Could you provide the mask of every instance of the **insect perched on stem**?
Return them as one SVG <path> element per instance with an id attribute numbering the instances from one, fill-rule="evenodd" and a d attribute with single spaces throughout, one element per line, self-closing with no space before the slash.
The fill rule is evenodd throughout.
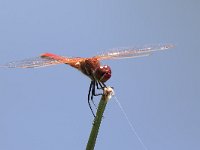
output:
<path id="1" fill-rule="evenodd" d="M 72 58 L 57 55 L 49 53 L 45 53 L 41 55 L 38 57 L 17 61 L 10 62 L 4 65 L 1 65 L 0 67 L 17 68 L 34 68 L 50 66 L 60 64 L 66 64 L 71 66 L 77 69 L 87 76 L 91 79 L 91 82 L 89 87 L 88 98 L 88 103 L 94 117 L 95 117 L 95 115 L 92 109 L 90 102 L 94 104 L 93 97 L 97 96 L 102 94 L 96 94 L 96 89 L 103 89 L 106 87 L 105 82 L 111 78 L 111 68 L 107 65 L 101 65 L 99 61 L 113 59 L 135 58 L 137 57 L 148 56 L 154 52 L 159 51 L 166 50 L 175 46 L 168 44 L 164 45 L 156 45 L 147 47 L 139 48 L 132 48 L 114 49 L 111 51 L 95 56 L 87 58 L 76 57 Z"/>

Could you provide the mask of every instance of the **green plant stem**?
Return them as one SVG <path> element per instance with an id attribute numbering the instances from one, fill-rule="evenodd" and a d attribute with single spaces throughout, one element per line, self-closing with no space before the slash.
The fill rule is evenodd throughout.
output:
<path id="1" fill-rule="evenodd" d="M 95 145 L 99 129 L 103 115 L 108 99 L 109 101 L 109 96 L 104 94 L 103 94 L 99 103 L 97 111 L 96 116 L 94 119 L 93 125 L 90 135 L 87 145 L 86 150 L 94 150 Z"/>

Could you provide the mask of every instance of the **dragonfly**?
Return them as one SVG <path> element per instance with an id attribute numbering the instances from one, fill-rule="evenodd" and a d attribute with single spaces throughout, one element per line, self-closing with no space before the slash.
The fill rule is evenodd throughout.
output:
<path id="1" fill-rule="evenodd" d="M 91 57 L 85 58 L 87 57 L 69 57 L 61 56 L 54 54 L 50 53 L 46 53 L 42 54 L 38 57 L 31 58 L 17 61 L 13 61 L 0 66 L 0 67 L 15 68 L 35 68 L 51 66 L 61 64 L 66 64 L 80 71 L 85 75 L 91 79 L 91 80 L 88 93 L 88 104 L 91 111 L 94 117 L 95 117 L 95 115 L 91 105 L 91 101 L 95 106 L 94 100 L 93 102 L 93 97 L 96 96 L 102 95 L 101 93 L 99 94 L 96 93 L 96 89 L 103 89 L 108 86 L 104 83 L 110 79 L 112 74 L 111 69 L 108 65 L 101 65 L 100 61 L 105 60 L 119 59 L 130 58 L 134 58 L 139 57 L 148 56 L 157 51 L 161 51 L 169 49 L 174 47 L 174 45 L 170 44 L 164 44 L 162 45 L 155 45 L 138 48 L 129 48 L 113 49 L 107 52 Z"/>

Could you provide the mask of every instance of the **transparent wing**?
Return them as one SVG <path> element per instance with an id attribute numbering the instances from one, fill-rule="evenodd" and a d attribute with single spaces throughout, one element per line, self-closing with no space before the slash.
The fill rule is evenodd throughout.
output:
<path id="1" fill-rule="evenodd" d="M 118 49 L 114 49 L 106 53 L 100 54 L 102 55 L 95 56 L 96 58 L 100 60 L 112 59 L 116 59 L 133 58 L 145 56 L 148 56 L 154 52 L 157 51 L 167 50 L 167 49 L 175 47 L 172 45 L 168 44 L 166 45 L 155 45 L 147 47 L 139 48 L 126 48 Z"/>
<path id="2" fill-rule="evenodd" d="M 23 60 L 10 62 L 6 64 L 2 65 L 0 65 L 0 67 L 15 68 L 36 68 L 49 66 L 59 64 L 65 63 L 64 62 L 49 58 L 37 57 L 34 58 L 32 58 Z"/>

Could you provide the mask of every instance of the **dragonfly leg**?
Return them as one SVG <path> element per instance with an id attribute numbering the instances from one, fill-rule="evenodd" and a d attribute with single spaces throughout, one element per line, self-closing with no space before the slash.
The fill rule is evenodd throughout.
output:
<path id="1" fill-rule="evenodd" d="M 91 93 L 95 96 L 103 95 L 103 93 L 96 93 L 95 88 L 96 87 L 99 91 L 99 89 L 103 90 L 105 88 L 101 85 L 100 84 L 97 80 L 96 82 L 95 80 L 95 86 L 92 92 L 94 93 Z M 100 88 L 99 86 L 100 85 Z"/>
<path id="2" fill-rule="evenodd" d="M 93 95 L 92 97 L 93 94 L 91 93 L 91 90 L 92 90 L 94 86 L 95 86 L 93 81 L 92 80 L 89 87 L 88 98 L 88 104 L 91 111 L 94 117 L 95 117 L 95 115 L 91 106 L 90 101 L 91 100 L 92 100 L 93 103 Z M 92 95 L 91 96 L 91 98 L 90 97 L 90 93 L 91 95 L 92 94 Z"/>
<path id="3" fill-rule="evenodd" d="M 96 109 L 97 109 L 96 103 L 95 105 L 93 98 L 95 97 L 93 96 L 99 96 L 104 94 L 102 93 L 96 93 L 96 87 L 98 89 L 102 89 L 102 90 L 107 86 L 105 84 L 97 81 L 92 80 L 89 87 L 88 98 L 88 104 L 91 111 L 94 117 L 95 117 L 95 114 L 93 110 L 90 102 L 92 102 Z"/>
<path id="4" fill-rule="evenodd" d="M 105 84 L 105 83 L 97 81 L 98 82 L 97 87 L 97 89 L 103 89 L 107 87 Z M 101 88 L 98 87 L 98 83 L 101 87 Z M 114 89 L 114 87 L 110 87 L 113 89 Z"/>
<path id="5" fill-rule="evenodd" d="M 97 88 L 97 89 L 101 89 L 103 88 L 99 87 L 99 84 L 96 80 L 95 85 Z"/>
<path id="6" fill-rule="evenodd" d="M 105 90 L 103 89 L 107 86 L 103 83 L 101 85 L 101 82 L 95 81 L 95 85 L 97 88 L 98 89 Z M 93 92 L 94 96 L 104 95 L 102 94 L 104 93 L 100 93 L 96 94 L 95 91 L 95 87 L 94 90 L 94 94 Z M 99 86 L 100 84 L 100 88 Z M 103 117 L 104 119 L 104 116 Z"/>
<path id="7" fill-rule="evenodd" d="M 97 81 L 94 81 L 94 85 L 93 83 L 94 86 L 92 88 L 92 93 L 91 100 L 96 109 L 97 109 L 97 107 L 95 103 L 94 102 L 93 97 L 95 96 L 99 96 L 104 94 L 102 93 L 96 93 L 96 86 L 97 88 L 97 89 L 101 89 L 103 88 L 99 88 L 98 85 Z"/>
<path id="8" fill-rule="evenodd" d="M 96 109 L 97 109 L 96 104 L 94 102 L 93 97 L 98 95 L 95 94 L 95 84 L 96 84 L 94 80 L 93 82 L 92 91 L 91 100 Z"/>
<path id="9" fill-rule="evenodd" d="M 98 85 L 100 85 L 100 89 L 103 89 L 108 86 L 105 85 L 105 83 L 97 81 L 97 88 L 99 88 Z"/>
<path id="10" fill-rule="evenodd" d="M 93 81 L 94 83 L 93 84 L 94 86 L 92 88 L 92 92 L 91 99 L 93 103 L 96 108 L 97 109 L 96 105 L 93 100 L 93 96 L 99 96 L 104 94 L 102 93 L 96 93 L 96 86 L 99 91 L 99 89 L 103 90 L 101 89 L 103 88 L 99 87 L 99 83 L 97 81 Z"/>

